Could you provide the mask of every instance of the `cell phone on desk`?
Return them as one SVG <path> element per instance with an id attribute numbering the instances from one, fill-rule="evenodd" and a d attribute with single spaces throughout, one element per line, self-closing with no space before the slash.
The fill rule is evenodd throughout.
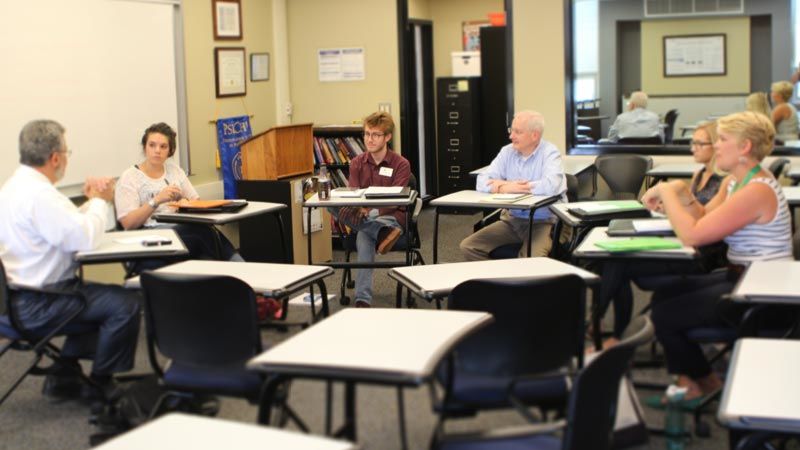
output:
<path id="1" fill-rule="evenodd" d="M 160 246 L 173 244 L 171 243 L 173 242 L 169 239 L 146 239 L 141 242 L 142 245 L 146 247 Z"/>

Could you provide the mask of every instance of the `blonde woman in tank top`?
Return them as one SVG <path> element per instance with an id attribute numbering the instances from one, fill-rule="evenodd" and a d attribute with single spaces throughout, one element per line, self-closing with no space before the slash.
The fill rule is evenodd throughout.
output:
<path id="1" fill-rule="evenodd" d="M 766 93 L 762 92 L 754 92 L 749 95 L 746 99 L 746 111 L 757 112 L 763 114 L 768 117 L 771 117 L 771 113 L 772 114 L 768 98 Z"/>
<path id="2" fill-rule="evenodd" d="M 787 81 L 779 81 L 772 84 L 770 96 L 774 106 L 771 117 L 776 129 L 776 138 L 784 142 L 791 140 L 797 140 L 800 130 L 798 126 L 798 118 L 796 108 L 789 102 L 793 93 L 793 85 Z"/>
<path id="3" fill-rule="evenodd" d="M 642 201 L 650 209 L 664 211 L 682 243 L 691 246 L 699 246 L 722 240 L 728 244 L 729 269 L 689 277 L 654 293 L 652 315 L 657 337 L 664 347 L 668 371 L 679 376 L 679 384 L 689 387 L 684 406 L 690 407 L 699 403 L 703 396 L 721 387 L 721 380 L 712 371 L 699 345 L 689 340 L 686 333 L 693 328 L 730 324 L 740 319 L 742 312 L 733 302 L 721 299 L 723 295 L 731 292 L 743 269 L 754 260 L 792 259 L 791 226 L 788 205 L 779 185 L 771 174 L 760 166 L 760 162 L 772 151 L 775 129 L 769 118 L 758 113 L 741 112 L 718 119 L 718 138 L 714 146 L 717 166 L 731 174 L 730 180 L 709 203 L 703 206 L 691 196 L 685 183 L 679 181 L 655 185 L 645 195 Z M 658 396 L 646 400 L 646 404 L 657 407 L 663 404 L 663 399 Z"/>

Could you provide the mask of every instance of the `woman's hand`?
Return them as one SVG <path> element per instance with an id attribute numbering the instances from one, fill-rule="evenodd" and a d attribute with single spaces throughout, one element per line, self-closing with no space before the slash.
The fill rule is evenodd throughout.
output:
<path id="1" fill-rule="evenodd" d="M 157 204 L 162 204 L 167 202 L 180 200 L 182 197 L 181 189 L 177 186 L 169 185 L 163 188 L 154 198 Z"/>
<path id="2" fill-rule="evenodd" d="M 663 206 L 661 200 L 661 194 L 660 190 L 664 183 L 659 183 L 646 191 L 641 200 L 641 201 L 646 208 L 652 211 L 663 212 Z"/>

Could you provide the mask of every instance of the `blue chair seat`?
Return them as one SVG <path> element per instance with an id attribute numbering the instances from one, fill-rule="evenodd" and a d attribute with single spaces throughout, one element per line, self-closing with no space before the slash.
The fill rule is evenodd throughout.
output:
<path id="1" fill-rule="evenodd" d="M 183 363 L 172 363 L 166 371 L 163 379 L 166 387 L 180 391 L 206 392 L 230 396 L 257 399 L 253 396 L 259 392 L 264 380 L 260 373 L 245 369 L 245 361 L 238 365 L 227 367 L 217 367 L 199 366 Z"/>
<path id="2" fill-rule="evenodd" d="M 0 335 L 12 340 L 17 340 L 23 338 L 11 324 L 9 317 L 6 315 L 2 315 L 0 318 Z"/>
<path id="3" fill-rule="evenodd" d="M 509 406 L 506 391 L 511 379 L 487 375 L 482 375 L 460 372 L 455 378 L 453 384 L 451 407 L 455 410 L 468 409 L 473 406 L 484 408 L 500 408 Z M 515 396 L 524 402 L 530 402 L 540 405 L 563 405 L 569 393 L 569 389 L 566 376 L 549 376 L 517 383 L 515 391 Z"/>
<path id="4" fill-rule="evenodd" d="M 553 436 L 547 435 L 527 435 L 504 438 L 489 439 L 480 441 L 449 441 L 438 447 L 438 450 L 559 450 L 563 447 L 561 440 Z"/>

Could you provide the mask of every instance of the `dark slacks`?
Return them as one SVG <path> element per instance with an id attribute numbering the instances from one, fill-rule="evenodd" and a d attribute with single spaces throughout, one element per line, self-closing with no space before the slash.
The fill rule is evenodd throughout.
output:
<path id="1" fill-rule="evenodd" d="M 78 290 L 85 296 L 87 307 L 70 325 L 68 330 L 81 330 L 80 334 L 69 334 L 62 349 L 62 356 L 70 358 L 84 358 L 93 359 L 92 373 L 96 375 L 107 375 L 131 370 L 133 366 L 140 323 L 140 311 L 141 297 L 137 292 L 124 289 L 120 286 L 89 283 L 81 284 L 78 279 L 55 284 L 53 288 L 64 290 Z M 22 290 L 13 292 L 12 300 L 17 306 L 21 323 L 29 331 L 36 334 L 44 334 L 48 332 L 68 315 L 75 312 L 79 307 L 78 300 L 72 296 L 56 296 Z"/>

